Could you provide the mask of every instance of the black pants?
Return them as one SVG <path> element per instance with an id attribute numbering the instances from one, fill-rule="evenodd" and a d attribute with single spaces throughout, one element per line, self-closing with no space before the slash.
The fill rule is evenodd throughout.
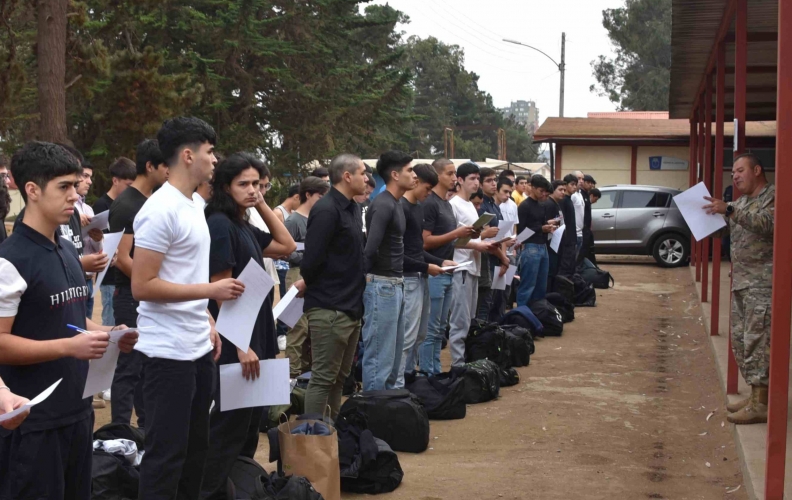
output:
<path id="1" fill-rule="evenodd" d="M 54 429 L 30 432 L 24 434 L 18 429 L 0 438 L 0 500 L 20 499 L 51 500 L 90 500 L 91 492 L 93 413 L 79 421 Z"/>
<path id="2" fill-rule="evenodd" d="M 220 401 L 219 386 L 215 391 L 215 405 L 210 416 L 209 450 L 204 470 L 200 499 L 205 500 L 225 500 L 227 478 L 237 457 L 241 455 L 253 459 L 258 444 L 259 432 L 259 426 L 263 411 L 262 407 L 238 409 L 224 412 L 220 412 Z"/>
<path id="3" fill-rule="evenodd" d="M 145 454 L 141 463 L 139 500 L 171 500 L 176 499 L 193 500 L 199 497 L 203 473 L 209 445 L 209 412 L 216 379 L 216 369 L 211 352 L 194 361 L 181 361 L 159 358 L 145 358 L 146 376 L 143 388 L 144 403 L 147 409 L 145 440 Z"/>
<path id="4" fill-rule="evenodd" d="M 146 357 L 137 351 L 129 353 L 120 353 L 111 387 L 111 417 L 113 423 L 131 424 L 133 406 L 137 417 L 137 425 L 141 428 L 145 428 L 145 412 L 142 394 L 143 380 L 143 362 Z M 125 324 L 129 327 L 137 327 L 137 307 L 139 303 L 133 299 L 130 286 L 118 286 L 115 290 L 113 300 L 115 325 Z"/>

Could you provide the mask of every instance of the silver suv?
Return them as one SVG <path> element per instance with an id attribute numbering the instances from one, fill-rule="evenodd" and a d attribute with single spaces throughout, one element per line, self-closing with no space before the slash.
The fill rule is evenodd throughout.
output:
<path id="1" fill-rule="evenodd" d="M 691 233 L 680 212 L 671 198 L 682 191 L 659 186 L 629 185 L 611 185 L 599 188 L 603 196 L 592 207 L 592 227 L 597 253 L 606 254 L 652 255 L 659 265 L 665 267 L 677 267 L 687 264 L 690 253 Z"/>

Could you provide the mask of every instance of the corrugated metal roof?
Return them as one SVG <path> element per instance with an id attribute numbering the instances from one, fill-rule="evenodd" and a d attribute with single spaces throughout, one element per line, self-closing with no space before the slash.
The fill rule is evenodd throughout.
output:
<path id="1" fill-rule="evenodd" d="M 672 61 L 669 102 L 670 118 L 675 119 L 689 119 L 707 68 L 724 12 L 730 0 L 672 0 Z M 776 73 L 771 70 L 777 66 L 777 42 L 765 35 L 776 33 L 778 28 L 778 0 L 748 0 L 748 34 L 747 117 L 748 121 L 771 120 L 775 118 L 776 86 Z M 726 117 L 729 122 L 732 111 L 734 80 L 733 74 L 734 60 L 734 25 L 733 20 L 727 32 L 726 51 Z"/>
<path id="2" fill-rule="evenodd" d="M 628 140 L 632 139 L 687 140 L 690 132 L 689 122 L 685 119 L 658 120 L 597 118 L 556 118 L 552 117 L 546 119 L 536 132 L 534 136 L 534 142 L 544 142 L 556 139 L 617 139 Z M 775 137 L 776 131 L 776 122 L 748 122 L 747 127 L 747 136 L 756 137 Z M 733 136 L 733 123 L 725 123 L 724 132 L 726 136 Z"/>

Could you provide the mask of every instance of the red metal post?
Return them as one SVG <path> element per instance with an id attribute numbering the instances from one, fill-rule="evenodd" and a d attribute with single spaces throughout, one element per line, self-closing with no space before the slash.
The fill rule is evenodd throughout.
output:
<path id="1" fill-rule="evenodd" d="M 745 152 L 747 73 L 747 0 L 737 0 L 735 10 L 735 62 L 734 79 L 735 83 L 734 96 L 734 116 L 737 125 L 734 130 L 734 139 L 737 145 L 734 152 L 735 156 Z M 738 394 L 738 379 L 739 373 L 732 349 L 731 340 L 731 313 L 730 315 L 730 324 L 729 347 L 727 367 L 727 394 Z M 740 194 L 737 188 L 733 185 L 733 200 L 739 198 Z"/>
<path id="2" fill-rule="evenodd" d="M 790 329 L 792 325 L 790 306 L 792 299 L 792 218 L 788 217 L 792 209 L 792 197 L 783 194 L 776 197 L 775 212 L 773 267 L 769 399 L 765 494 L 765 500 L 781 500 L 784 496 L 784 487 L 788 408 L 790 348 Z M 788 186 L 792 181 L 792 61 L 792 0 L 779 0 L 778 26 L 779 30 L 778 43 L 776 167 L 776 186 Z"/>
<path id="3" fill-rule="evenodd" d="M 637 146 L 632 146 L 631 151 L 631 168 L 630 172 L 631 178 L 631 184 L 633 185 L 637 184 L 637 150 L 638 150 Z"/>
<path id="4" fill-rule="evenodd" d="M 696 183 L 696 174 L 697 144 L 697 123 L 695 119 L 690 119 L 689 157 L 689 187 L 693 187 Z M 690 252 L 691 256 L 690 263 L 691 266 L 696 266 L 697 256 L 695 249 L 696 243 L 695 238 L 691 235 Z"/>
<path id="5" fill-rule="evenodd" d="M 713 197 L 719 198 L 723 191 L 722 183 L 723 177 L 723 163 L 725 104 L 725 42 L 718 43 L 716 86 L 716 108 L 714 168 Z M 719 335 L 720 291 L 721 267 L 721 237 L 713 237 L 713 244 L 712 298 L 711 305 L 711 320 L 710 335 Z"/>
<path id="6" fill-rule="evenodd" d="M 712 192 L 712 101 L 713 97 L 712 88 L 712 74 L 707 74 L 706 79 L 705 102 L 705 133 L 704 150 L 703 175 L 705 186 Z M 710 239 L 709 236 L 702 241 L 702 271 L 701 292 L 702 302 L 708 302 Z"/>

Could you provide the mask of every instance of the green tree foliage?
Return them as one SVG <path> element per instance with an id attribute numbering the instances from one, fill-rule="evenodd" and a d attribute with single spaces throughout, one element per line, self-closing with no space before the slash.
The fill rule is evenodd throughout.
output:
<path id="1" fill-rule="evenodd" d="M 591 91 L 607 97 L 613 102 L 618 104 L 620 110 L 667 110 L 670 79 L 671 55 L 671 0 L 625 0 L 625 6 L 617 9 L 607 9 L 603 11 L 603 25 L 607 30 L 616 52 L 616 58 L 601 56 L 592 63 L 593 74 L 599 85 L 591 85 Z"/>
<path id="2" fill-rule="evenodd" d="M 445 126 L 489 125 L 492 130 L 459 131 L 456 137 L 456 155 L 479 159 L 497 154 L 497 127 L 506 128 L 512 161 L 531 161 L 535 155 L 525 130 L 505 121 L 492 104 L 491 97 L 478 88 L 478 76 L 464 69 L 464 55 L 460 47 L 445 45 L 433 38 L 404 40 L 396 25 L 410 21 L 404 14 L 387 5 L 369 5 L 361 12 L 361 0 L 194 0 L 188 3 L 175 0 L 70 0 L 66 52 L 67 129 L 70 139 L 95 166 L 95 193 L 101 193 L 109 184 L 104 167 L 120 155 L 133 157 L 137 142 L 154 135 L 165 118 L 186 113 L 208 120 L 220 136 L 219 151 L 227 154 L 244 149 L 266 156 L 276 177 L 299 172 L 300 165 L 348 150 L 368 158 L 392 147 L 432 157 L 442 155 L 442 131 Z M 0 24 L 0 134 L 3 150 L 10 151 L 36 136 L 38 120 L 35 53 L 36 15 L 34 2 L 23 0 L 0 0 L 0 15 L 8 22 Z"/>

